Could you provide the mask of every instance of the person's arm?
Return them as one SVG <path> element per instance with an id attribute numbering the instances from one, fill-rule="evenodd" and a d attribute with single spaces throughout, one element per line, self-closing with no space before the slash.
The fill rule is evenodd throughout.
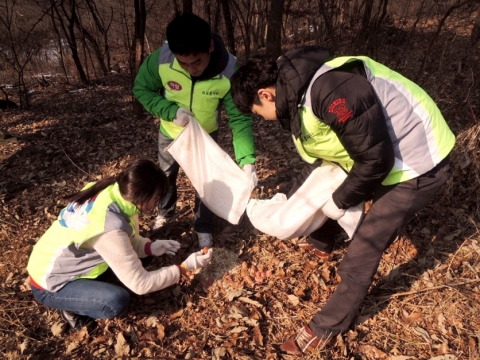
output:
<path id="1" fill-rule="evenodd" d="M 159 68 L 158 59 L 160 55 L 160 49 L 158 49 L 150 55 L 144 60 L 134 81 L 133 94 L 148 112 L 166 121 L 173 121 L 174 118 L 179 107 L 175 102 L 170 101 L 163 96 L 159 94 L 159 90 L 163 90 L 163 85 L 159 73 Z"/>
<path id="2" fill-rule="evenodd" d="M 139 235 L 135 235 L 131 241 L 132 246 L 139 258 L 143 258 L 152 255 L 150 251 L 151 240 L 147 238 L 145 238 Z"/>
<path id="3" fill-rule="evenodd" d="M 145 271 L 137 254 L 134 250 L 130 241 L 128 234 L 121 230 L 114 230 L 101 235 L 91 242 L 91 246 L 96 250 L 109 266 L 121 282 L 132 291 L 140 295 L 160 290 L 178 282 L 181 276 L 181 271 L 179 266 L 175 265 L 164 267 L 154 271 Z"/>
<path id="4" fill-rule="evenodd" d="M 382 107 L 371 84 L 363 76 L 348 73 L 332 71 L 323 75 L 316 80 L 312 88 L 312 109 L 315 115 L 331 127 L 354 162 L 353 167 L 344 181 L 333 194 L 333 201 L 338 208 L 345 209 L 354 206 L 367 199 L 372 193 L 375 187 L 383 181 L 391 170 L 394 164 L 394 151 Z M 344 108 L 340 107 L 343 102 Z"/>
<path id="5" fill-rule="evenodd" d="M 229 91 L 222 100 L 226 113 L 229 119 L 229 125 L 232 131 L 235 156 L 236 160 L 240 167 L 242 167 L 246 164 L 255 164 L 255 150 L 254 137 L 252 127 L 252 118 L 250 114 L 243 114 L 238 110 L 233 102 L 231 92 Z"/>

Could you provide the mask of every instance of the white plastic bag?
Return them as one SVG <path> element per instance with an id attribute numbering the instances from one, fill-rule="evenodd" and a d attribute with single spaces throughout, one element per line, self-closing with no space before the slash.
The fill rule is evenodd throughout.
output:
<path id="1" fill-rule="evenodd" d="M 222 150 L 194 118 L 190 117 L 190 121 L 184 128 L 181 133 L 166 149 L 172 155 L 182 168 L 198 193 L 201 200 L 213 213 L 233 224 L 238 224 L 239 220 L 244 212 L 254 186 L 253 180 L 245 174 L 226 152 Z"/>
<path id="2" fill-rule="evenodd" d="M 266 234 L 282 239 L 289 239 L 309 234 L 320 227 L 328 218 L 328 214 L 324 214 L 322 208 L 331 197 L 336 188 L 342 183 L 346 176 L 340 167 L 334 164 L 324 161 L 320 167 L 316 168 L 298 190 L 288 199 L 285 194 L 279 193 L 272 198 L 267 200 L 251 199 L 247 206 L 247 214 L 253 226 Z M 355 207 L 348 209 L 338 222 L 350 237 L 352 238 L 363 216 L 364 203 Z"/>

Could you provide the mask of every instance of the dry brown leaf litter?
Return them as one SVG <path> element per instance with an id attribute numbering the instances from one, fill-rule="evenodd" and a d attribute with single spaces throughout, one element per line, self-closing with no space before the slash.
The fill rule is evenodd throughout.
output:
<path id="1" fill-rule="evenodd" d="M 144 296 L 132 296 L 131 305 L 125 314 L 113 320 L 99 320 L 96 330 L 64 333 L 57 312 L 37 304 L 32 298 L 26 279 L 25 267 L 31 247 L 55 218 L 63 205 L 60 196 L 79 189 L 84 183 L 118 172 L 134 157 L 145 156 L 156 159 L 156 133 L 158 124 L 151 116 L 136 120 L 131 115 L 129 85 L 120 78 L 109 78 L 108 83 L 77 94 L 47 90 L 29 112 L 21 110 L 2 113 L 1 132 L 17 139 L 0 147 L 0 235 L 2 251 L 0 255 L 0 309 L 2 320 L 0 327 L 0 353 L 7 359 L 86 358 L 205 358 L 266 359 L 291 358 L 280 353 L 279 345 L 323 306 L 339 281 L 336 270 L 348 245 L 339 240 L 331 261 L 323 262 L 295 245 L 295 241 L 282 241 L 255 231 L 246 218 L 235 227 L 217 218 L 215 236 L 215 266 L 168 289 Z M 478 336 L 480 332 L 479 295 L 480 248 L 477 192 L 471 190 L 478 182 L 478 126 L 460 133 L 454 160 L 454 179 L 440 196 L 411 222 L 403 234 L 385 253 L 369 294 L 363 303 L 355 328 L 336 339 L 335 345 L 308 358 L 417 359 L 479 359 Z M 281 132 L 276 122 L 256 122 L 259 188 L 256 196 L 267 197 L 286 188 L 303 166 L 290 143 L 288 134 Z M 174 238 L 183 244 L 178 256 L 157 259 L 151 268 L 179 262 L 198 249 L 192 229 L 193 191 L 189 182 L 181 172 L 179 209 L 174 223 L 154 238 Z M 220 144 L 232 154 L 231 137 L 226 124 L 222 122 Z M 142 217 L 142 233 L 147 236 L 154 213 Z"/>

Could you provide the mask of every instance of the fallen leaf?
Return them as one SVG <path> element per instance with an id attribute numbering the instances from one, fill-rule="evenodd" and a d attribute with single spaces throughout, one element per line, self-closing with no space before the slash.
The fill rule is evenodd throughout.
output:
<path id="1" fill-rule="evenodd" d="M 162 324 L 158 324 L 157 327 L 157 337 L 160 341 L 161 340 L 165 337 L 165 329 L 163 325 Z"/>
<path id="2" fill-rule="evenodd" d="M 368 359 L 386 359 L 388 355 L 384 352 L 376 347 L 371 345 L 360 345 L 357 349 L 356 353 L 361 356 L 365 356 Z"/>
<path id="3" fill-rule="evenodd" d="M 260 329 L 257 325 L 253 330 L 253 339 L 254 341 L 256 346 L 263 346 L 263 337 L 261 333 Z"/>
<path id="4" fill-rule="evenodd" d="M 29 341 L 27 340 L 29 339 L 26 339 L 19 345 L 20 349 L 22 355 L 26 349 L 27 349 Z"/>
<path id="5" fill-rule="evenodd" d="M 448 343 L 449 342 L 445 341 L 439 347 L 437 351 L 437 354 L 442 355 L 446 355 L 444 354 L 448 353 L 449 348 Z"/>
<path id="6" fill-rule="evenodd" d="M 230 329 L 230 333 L 239 333 L 243 331 L 248 330 L 248 328 L 243 326 L 238 326 L 236 327 L 231 330 Z"/>
<path id="7" fill-rule="evenodd" d="M 413 330 L 416 334 L 420 336 L 428 343 L 432 342 L 430 336 L 427 331 L 420 327 L 417 327 L 413 328 Z"/>
<path id="8" fill-rule="evenodd" d="M 243 302 L 248 303 L 257 307 L 263 307 L 263 305 L 257 301 L 249 299 L 250 298 L 244 297 L 240 297 L 237 299 Z"/>
<path id="9" fill-rule="evenodd" d="M 79 346 L 79 343 L 75 341 L 71 342 L 67 347 L 66 350 L 66 354 L 69 354 Z"/>
<path id="10" fill-rule="evenodd" d="M 52 334 L 55 336 L 61 336 L 65 331 L 67 327 L 67 324 L 62 321 L 63 322 L 58 322 L 54 323 L 51 327 Z"/>
<path id="11" fill-rule="evenodd" d="M 155 316 L 149 316 L 146 321 L 146 326 L 149 327 L 156 327 L 158 323 L 158 318 Z"/>
<path id="12" fill-rule="evenodd" d="M 296 296 L 291 294 L 287 296 L 291 303 L 295 306 L 299 304 L 299 298 Z"/>
<path id="13" fill-rule="evenodd" d="M 237 290 L 233 290 L 228 293 L 227 297 L 230 302 L 237 297 L 243 295 L 243 290 L 241 289 Z"/>
<path id="14" fill-rule="evenodd" d="M 184 309 L 180 309 L 180 310 L 171 315 L 170 314 L 169 320 L 173 320 L 179 318 L 183 315 Z"/>
<path id="15" fill-rule="evenodd" d="M 122 333 L 119 333 L 117 337 L 117 342 L 114 347 L 115 351 L 118 356 L 121 356 L 128 355 L 130 351 L 130 347 L 128 343 L 126 341 Z"/>
<path id="16" fill-rule="evenodd" d="M 408 314 L 408 312 L 404 310 L 402 310 L 402 318 L 404 323 L 407 324 L 412 324 L 421 321 L 423 317 L 423 314 L 420 312 L 414 312 L 410 314 Z"/>

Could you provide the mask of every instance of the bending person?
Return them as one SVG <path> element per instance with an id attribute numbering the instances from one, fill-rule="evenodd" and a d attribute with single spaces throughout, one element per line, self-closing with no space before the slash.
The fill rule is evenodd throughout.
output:
<path id="1" fill-rule="evenodd" d="M 427 93 L 416 84 L 387 67 L 365 56 L 346 56 L 333 59 L 328 51 L 320 47 L 305 47 L 289 51 L 275 61 L 251 61 L 237 71 L 232 78 L 233 101 L 241 111 L 259 115 L 268 120 L 278 120 L 283 128 L 291 132 L 298 152 L 307 164 L 301 175 L 300 184 L 322 159 L 337 163 L 349 174 L 325 205 L 333 220 L 340 218 L 347 209 L 371 198 L 373 203 L 351 242 L 338 270 L 341 281 L 321 311 L 317 312 L 311 321 L 298 329 L 297 336 L 285 342 L 281 348 L 288 353 L 298 355 L 328 344 L 331 338 L 348 329 L 372 283 L 384 250 L 395 240 L 408 221 L 430 201 L 450 177 L 449 156 L 456 140 L 437 106 Z M 332 251 L 333 229 L 322 227 L 309 235 L 307 239 L 308 247 L 318 255 L 327 256 Z"/>
<path id="2" fill-rule="evenodd" d="M 165 254 L 174 255 L 180 247 L 179 242 L 172 240 L 158 240 L 153 242 L 138 235 L 138 214 L 155 208 L 168 191 L 168 182 L 166 176 L 154 162 L 140 159 L 135 161 L 117 176 L 103 179 L 95 183 L 89 183 L 81 191 L 66 197 L 69 202 L 68 206 L 61 211 L 59 216 L 34 247 L 28 263 L 28 270 L 33 295 L 42 304 L 61 311 L 61 315 L 71 328 L 78 330 L 94 318 L 112 318 L 122 313 L 126 308 L 130 299 L 129 292 L 123 287 L 102 281 L 98 278 L 109 268 L 127 288 L 137 294 L 144 294 L 160 290 L 178 282 L 184 272 L 200 268 L 210 262 L 212 255 L 211 248 L 205 255 L 200 251 L 192 254 L 180 265 L 167 266 L 154 271 L 146 271 L 142 265 L 142 261 L 150 256 L 159 256 Z"/>

